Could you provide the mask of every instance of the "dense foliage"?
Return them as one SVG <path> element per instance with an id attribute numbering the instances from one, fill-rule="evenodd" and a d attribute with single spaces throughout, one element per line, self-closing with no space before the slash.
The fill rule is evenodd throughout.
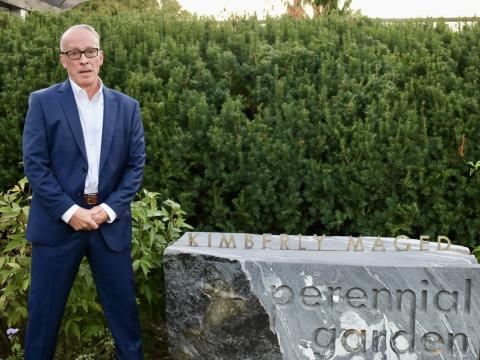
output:
<path id="1" fill-rule="evenodd" d="M 159 194 L 143 190 L 132 204 L 133 234 L 132 252 L 133 268 L 135 274 L 137 293 L 146 351 L 150 358 L 159 358 L 155 355 L 160 349 L 165 351 L 165 345 L 159 346 L 158 337 L 163 334 L 155 327 L 163 324 L 164 310 L 163 263 L 163 252 L 167 245 L 179 237 L 180 233 L 191 227 L 184 222 L 184 212 L 177 203 L 170 200 L 159 203 Z M 30 280 L 31 246 L 25 239 L 25 230 L 29 209 L 29 193 L 25 178 L 6 193 L 0 193 L 0 358 L 9 353 L 9 359 L 22 359 L 22 340 L 25 333 L 27 314 L 27 297 Z M 58 359 L 108 360 L 113 358 L 114 347 L 112 338 L 107 328 L 97 296 L 88 262 L 84 258 L 70 294 L 58 340 L 57 351 Z M 15 334 L 5 335 L 15 329 L 19 329 Z"/>
<path id="2" fill-rule="evenodd" d="M 0 189 L 12 185 L 21 175 L 21 133 L 29 92 L 66 79 L 64 71 L 58 64 L 58 39 L 65 28 L 74 23 L 88 22 L 100 30 L 105 57 L 102 78 L 106 84 L 140 100 L 146 132 L 147 150 L 146 186 L 180 202 L 189 215 L 189 222 L 199 230 L 318 234 L 352 234 L 392 236 L 447 235 L 455 243 L 473 246 L 478 240 L 480 193 L 478 173 L 470 176 L 467 162 L 480 160 L 480 27 L 478 23 L 454 30 L 442 23 L 405 22 L 398 24 L 386 24 L 361 17 L 331 17 L 298 21 L 288 18 L 259 22 L 254 19 L 217 22 L 213 20 L 164 16 L 153 10 L 146 13 L 132 11 L 106 15 L 101 11 L 84 13 L 80 10 L 61 15 L 32 14 L 25 21 L 0 14 Z"/>

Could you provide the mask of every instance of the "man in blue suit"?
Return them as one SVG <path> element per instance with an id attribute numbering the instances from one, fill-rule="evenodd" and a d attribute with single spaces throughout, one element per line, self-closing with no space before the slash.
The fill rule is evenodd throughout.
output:
<path id="1" fill-rule="evenodd" d="M 23 153 L 25 173 L 33 190 L 33 194 L 26 236 L 32 244 L 31 286 L 29 296 L 29 317 L 25 345 L 25 359 L 53 359 L 58 332 L 68 295 L 82 259 L 86 255 L 91 267 L 98 295 L 115 342 L 117 358 L 131 360 L 143 358 L 130 252 L 132 235 L 130 205 L 141 184 L 145 159 L 144 137 L 138 101 L 105 87 L 98 75 L 103 59 L 99 35 L 90 25 L 74 25 L 63 34 L 60 43 L 61 52 L 60 59 L 68 74 L 68 79 L 64 82 L 31 94 L 23 134 Z"/>

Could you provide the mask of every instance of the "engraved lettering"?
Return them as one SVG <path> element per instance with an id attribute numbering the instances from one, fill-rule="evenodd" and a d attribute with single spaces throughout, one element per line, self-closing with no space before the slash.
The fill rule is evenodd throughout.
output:
<path id="1" fill-rule="evenodd" d="M 456 291 L 450 292 L 446 290 L 440 290 L 435 296 L 435 303 L 438 309 L 445 312 L 449 312 L 453 307 L 455 310 L 455 312 L 458 312 L 458 292 Z M 447 306 L 450 305 L 449 307 Z"/>
<path id="2" fill-rule="evenodd" d="M 471 283 L 471 279 L 466 279 L 466 283 L 464 295 L 465 297 L 465 303 L 464 305 L 466 313 L 470 313 L 471 303 L 471 288 L 472 284 Z M 480 358 L 480 355 L 479 356 Z"/>
<path id="3" fill-rule="evenodd" d="M 350 306 L 357 308 L 366 307 L 367 305 L 368 298 L 366 293 L 363 289 L 359 288 L 352 288 L 347 291 L 346 296 L 348 302 Z"/>
<path id="4" fill-rule="evenodd" d="M 373 330 L 373 335 L 372 348 L 374 352 L 384 351 L 388 348 L 386 348 L 386 343 L 387 339 L 386 330 L 383 330 L 379 332 L 377 330 Z M 382 341 L 382 345 L 380 345 L 380 341 Z"/>
<path id="5" fill-rule="evenodd" d="M 275 303 L 280 305 L 284 305 L 289 303 L 293 300 L 294 296 L 294 294 L 292 290 L 289 286 L 284 285 L 278 286 L 273 285 L 272 288 L 272 297 Z"/>
<path id="6" fill-rule="evenodd" d="M 366 330 L 349 329 L 344 332 L 342 337 L 341 342 L 343 346 L 347 351 L 352 353 L 359 352 L 366 352 Z"/>
<path id="7" fill-rule="evenodd" d="M 403 310 L 402 309 L 403 298 L 405 294 L 410 294 L 411 296 L 411 301 L 410 305 L 407 309 L 409 310 L 409 313 L 414 315 L 415 311 L 416 301 L 416 296 L 415 292 L 410 289 L 405 289 L 407 290 L 396 290 L 397 296 L 397 309 L 399 312 Z"/>
<path id="8" fill-rule="evenodd" d="M 462 346 L 460 347 L 463 354 L 466 354 L 468 350 L 468 338 L 465 334 L 461 333 L 456 334 L 450 333 L 448 335 L 448 351 L 453 354 L 454 343 L 457 337 L 461 337 L 462 342 Z M 457 346 L 459 342 L 460 341 L 457 341 Z"/>
<path id="9" fill-rule="evenodd" d="M 435 355 L 441 354 L 443 350 L 443 347 L 444 341 L 441 335 L 435 332 L 431 332 L 424 334 L 421 341 L 426 351 L 433 353 Z"/>
<path id="10" fill-rule="evenodd" d="M 376 289 L 372 289 L 373 294 L 374 293 L 372 306 L 374 309 L 378 309 L 378 298 L 380 293 L 383 292 L 387 294 L 388 294 L 388 310 L 391 310 L 392 308 L 392 296 L 391 292 L 387 289 L 382 289 L 378 290 Z"/>
<path id="11" fill-rule="evenodd" d="M 449 359 L 455 357 L 480 358 L 480 349 L 476 348 L 477 335 L 466 332 L 475 328 L 468 314 L 477 308 L 475 295 L 477 283 L 469 269 L 470 278 L 454 282 L 460 272 L 449 273 L 447 269 L 415 272 L 412 268 L 404 271 L 402 263 L 398 272 L 402 286 L 389 287 L 398 281 L 392 267 L 384 271 L 376 270 L 374 260 L 369 265 L 338 269 L 332 274 L 322 268 L 300 263 L 292 268 L 291 284 L 271 286 L 271 302 L 281 316 L 288 313 L 296 321 L 296 311 L 303 311 L 297 318 L 311 317 L 321 321 L 316 329 L 309 324 L 302 324 L 302 331 L 307 331 L 312 338 L 301 335 L 300 348 L 304 355 L 313 359 L 330 359 L 337 356 L 352 357 L 354 353 L 375 353 L 375 358 L 386 360 L 387 357 L 410 353 L 420 356 L 444 357 Z M 218 246 L 222 248 L 236 248 L 236 241 L 244 241 L 245 249 L 260 248 L 260 241 L 263 248 L 272 248 L 284 250 L 315 250 L 315 242 L 318 249 L 336 250 L 329 248 L 330 240 L 322 236 L 305 237 L 301 234 L 295 235 L 282 234 L 275 236 L 269 234 L 257 235 L 248 234 L 188 233 L 187 244 L 191 246 L 205 246 L 208 238 L 208 246 Z M 447 237 L 437 237 L 438 243 L 430 247 L 429 236 L 421 235 L 418 244 L 406 236 L 399 236 L 391 241 L 385 241 L 379 235 L 375 238 L 350 237 L 340 239 L 344 243 L 348 243 L 346 251 L 365 251 L 372 243 L 371 251 L 407 251 L 413 249 L 423 251 L 448 250 L 452 244 Z M 363 319 L 368 318 L 370 312 L 375 322 L 367 325 L 364 321 L 358 321 L 357 314 Z M 330 282 L 313 283 L 313 278 Z M 367 287 L 369 283 L 376 284 L 377 288 Z M 363 283 L 368 274 L 372 280 Z M 423 274 L 429 279 L 417 278 Z M 396 315 L 389 318 L 388 312 Z M 378 253 L 370 256 L 383 256 Z M 386 315 L 381 323 L 382 314 Z M 418 311 L 420 318 L 415 318 Z M 396 318 L 395 323 L 389 323 Z"/>
<path id="12" fill-rule="evenodd" d="M 421 291 L 421 308 L 423 311 L 427 311 L 428 303 L 428 290 L 425 289 Z M 427 286 L 429 285 L 429 282 L 426 280 L 422 280 L 421 283 L 422 285 Z"/>
<path id="13" fill-rule="evenodd" d="M 409 342 L 407 338 L 408 333 L 402 330 L 397 332 L 391 337 L 390 342 L 391 347 L 393 351 L 397 354 L 403 354 L 409 352 L 413 352 L 414 350 L 414 346 L 413 344 L 414 340 L 412 336 L 410 342 Z"/>
<path id="14" fill-rule="evenodd" d="M 332 308 L 333 308 L 334 304 L 337 303 L 341 300 L 341 294 L 338 294 L 341 292 L 342 288 L 340 287 L 332 288 L 334 287 L 328 287 L 328 294 L 327 298 Z"/>
<path id="15" fill-rule="evenodd" d="M 320 290 L 313 286 L 307 286 L 309 287 L 304 287 L 301 292 L 303 304 L 307 306 L 308 306 L 312 307 L 316 305 L 320 305 L 320 302 L 323 301 L 322 295 L 320 291 Z"/>
<path id="16" fill-rule="evenodd" d="M 315 350 L 315 355 L 319 355 L 323 359 L 329 359 L 335 354 L 335 350 L 336 328 L 325 329 L 327 328 L 319 328 L 314 331 L 313 336 L 313 343 Z M 317 351 L 321 351 L 321 353 L 317 353 Z"/>

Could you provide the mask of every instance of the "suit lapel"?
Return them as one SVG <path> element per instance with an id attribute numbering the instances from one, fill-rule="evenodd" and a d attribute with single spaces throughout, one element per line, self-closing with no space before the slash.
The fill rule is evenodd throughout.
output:
<path id="1" fill-rule="evenodd" d="M 99 170 L 101 171 L 106 162 L 110 149 L 114 131 L 116 125 L 117 113 L 117 104 L 116 99 L 112 91 L 104 86 L 104 115 L 102 135 L 102 141 L 100 159 L 100 166 Z"/>
<path id="2" fill-rule="evenodd" d="M 70 129 L 81 152 L 87 162 L 86 148 L 85 147 L 84 136 L 81 124 L 77 107 L 73 93 L 69 80 L 68 79 L 59 87 L 60 97 L 60 102 L 66 116 Z"/>

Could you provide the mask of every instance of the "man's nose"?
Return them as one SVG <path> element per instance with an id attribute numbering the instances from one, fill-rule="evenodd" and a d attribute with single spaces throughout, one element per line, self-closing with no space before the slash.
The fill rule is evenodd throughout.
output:
<path id="1" fill-rule="evenodd" d="M 88 59 L 85 53 L 81 53 L 80 62 L 84 63 L 88 63 L 89 59 L 89 57 Z"/>

